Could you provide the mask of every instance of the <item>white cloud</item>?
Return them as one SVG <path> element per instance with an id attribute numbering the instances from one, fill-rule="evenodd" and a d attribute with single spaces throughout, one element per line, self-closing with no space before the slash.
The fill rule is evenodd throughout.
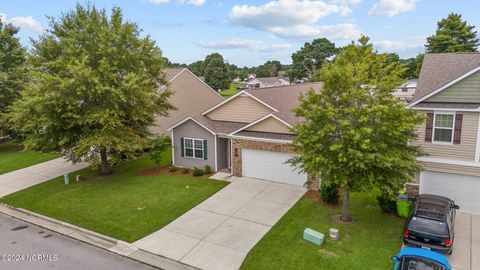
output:
<path id="1" fill-rule="evenodd" d="M 257 6 L 241 5 L 235 5 L 231 10 L 229 16 L 230 21 L 234 23 L 256 29 L 273 33 L 278 37 L 306 40 L 319 37 L 326 37 L 332 39 L 349 39 L 359 37 L 360 31 L 355 25 L 347 23 L 335 25 L 325 25 L 321 26 L 317 25 L 318 20 L 333 14 L 344 16 L 351 14 L 351 11 L 347 4 L 342 3 L 338 4 L 333 2 L 327 3 L 323 1 L 305 0 L 275 0 L 262 5 Z M 361 2 L 361 0 L 335 0 L 351 4 Z"/>
<path id="2" fill-rule="evenodd" d="M 416 2 L 418 2 L 418 0 L 381 0 L 377 3 L 375 3 L 371 9 L 368 14 L 371 15 L 382 15 L 391 17 L 403 12 L 411 11 L 415 10 L 416 6 Z"/>
<path id="3" fill-rule="evenodd" d="M 6 14 L 2 13 L 0 13 L 0 19 L 4 22 L 9 23 L 15 26 L 20 28 L 21 31 L 31 32 L 38 33 L 42 33 L 44 29 L 43 28 L 40 22 L 36 21 L 32 16 L 22 16 L 14 17 L 10 19 L 7 18 Z"/>
<path id="4" fill-rule="evenodd" d="M 202 47 L 206 48 L 219 49 L 248 49 L 252 51 L 270 52 L 284 50 L 292 47 L 292 44 L 265 44 L 264 41 L 259 40 L 241 39 L 229 39 L 227 40 L 206 40 L 198 41 L 197 44 Z"/>
<path id="5" fill-rule="evenodd" d="M 177 0 L 178 3 L 183 4 L 189 4 L 197 6 L 199 6 L 203 5 L 206 1 L 207 0 Z M 159 5 L 161 4 L 165 4 L 170 2 L 170 0 L 147 0 L 148 2 Z"/>
<path id="6" fill-rule="evenodd" d="M 359 38 L 361 34 L 360 29 L 356 25 L 347 23 L 348 24 L 324 25 L 320 26 L 312 25 L 300 25 L 289 27 L 276 27 L 271 29 L 271 31 L 280 37 L 294 39 L 307 40 L 318 37 L 325 37 L 332 40 L 350 40 Z"/>
<path id="7" fill-rule="evenodd" d="M 415 57 L 418 53 L 423 52 L 425 48 L 424 45 L 426 42 L 426 36 L 418 36 L 416 37 L 407 38 L 402 40 L 390 40 L 374 41 L 373 43 L 376 49 L 380 52 L 394 53 L 398 53 L 402 57 Z"/>
<path id="8" fill-rule="evenodd" d="M 363 2 L 363 0 L 332 0 L 329 2 L 335 4 L 352 5 L 357 5 Z"/>

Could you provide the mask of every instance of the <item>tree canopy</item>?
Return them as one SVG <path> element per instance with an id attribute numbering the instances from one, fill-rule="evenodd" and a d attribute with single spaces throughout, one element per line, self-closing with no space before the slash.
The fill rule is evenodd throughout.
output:
<path id="1" fill-rule="evenodd" d="M 220 90 L 229 88 L 230 83 L 229 76 L 227 66 L 224 61 L 223 57 L 218 53 L 212 53 L 206 57 L 203 63 L 203 68 L 205 80 L 206 83 L 215 90 Z"/>
<path id="2" fill-rule="evenodd" d="M 477 31 L 474 31 L 475 27 L 476 26 L 468 25 L 466 21 L 462 20 L 462 16 L 460 14 L 450 13 L 447 18 L 443 19 L 437 23 L 437 29 L 435 34 L 427 38 L 427 44 L 425 45 L 428 53 L 440 53 L 463 52 L 476 52 L 478 48 L 479 40 L 477 37 Z"/>
<path id="3" fill-rule="evenodd" d="M 5 135 L 11 135 L 9 126 L 5 119 L 5 114 L 9 112 L 11 104 L 19 97 L 27 82 L 27 64 L 26 66 L 27 57 L 26 50 L 21 45 L 17 35 L 19 29 L 10 24 L 5 23 L 0 19 L 0 136 Z"/>
<path id="4" fill-rule="evenodd" d="M 173 107 L 168 100 L 171 93 L 168 89 L 161 90 L 160 86 L 166 84 L 162 70 L 164 66 L 161 51 L 149 37 L 140 37 L 141 31 L 135 23 L 124 21 L 120 8 L 112 8 L 110 16 L 104 11 L 91 6 L 84 6 L 77 4 L 75 8 L 57 18 L 50 18 L 50 29 L 36 41 L 33 41 L 31 77 L 34 83 L 23 92 L 22 98 L 15 102 L 10 117 L 16 128 L 27 135 L 26 146 L 43 150 L 59 150 L 70 160 L 75 162 L 84 161 L 101 165 L 102 172 L 108 172 L 108 165 L 122 157 L 130 157 L 136 151 L 148 145 L 149 127 L 154 124 L 155 115 L 166 116 Z"/>
<path id="5" fill-rule="evenodd" d="M 357 44 L 352 43 L 343 49 L 333 63 L 328 63 L 321 69 L 320 74 L 324 83 L 321 93 L 309 90 L 307 94 L 301 97 L 299 107 L 295 109 L 296 116 L 306 120 L 293 127 L 294 137 L 293 145 L 299 156 L 291 160 L 292 164 L 309 173 L 319 173 L 323 184 L 340 186 L 343 190 L 343 220 L 349 220 L 349 191 L 365 190 L 377 186 L 383 193 L 391 197 L 421 169 L 416 159 L 420 152 L 419 148 L 410 144 L 415 137 L 415 126 L 423 120 L 414 110 L 406 108 L 404 104 L 391 95 L 392 90 L 403 83 L 402 77 L 404 70 L 399 63 L 390 61 L 388 55 L 375 52 L 367 37 L 363 36 Z"/>
<path id="6" fill-rule="evenodd" d="M 315 74 L 329 58 L 335 55 L 338 51 L 334 44 L 325 38 L 318 38 L 311 42 L 306 42 L 303 47 L 296 52 L 292 54 L 292 68 L 290 72 L 290 77 L 293 81 L 293 79 L 312 78 Z"/>

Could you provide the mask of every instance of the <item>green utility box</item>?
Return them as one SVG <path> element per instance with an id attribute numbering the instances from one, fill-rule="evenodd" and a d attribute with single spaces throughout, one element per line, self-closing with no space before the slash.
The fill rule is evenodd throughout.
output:
<path id="1" fill-rule="evenodd" d="M 307 228 L 304 230 L 303 239 L 309 242 L 313 243 L 317 245 L 321 245 L 323 242 L 324 238 L 324 234 L 321 233 L 309 228 Z"/>
<path id="2" fill-rule="evenodd" d="M 400 217 L 402 217 L 406 218 L 409 216 L 412 206 L 412 204 L 407 194 L 402 194 L 398 196 L 397 197 L 396 205 L 397 207 L 397 212 Z"/>

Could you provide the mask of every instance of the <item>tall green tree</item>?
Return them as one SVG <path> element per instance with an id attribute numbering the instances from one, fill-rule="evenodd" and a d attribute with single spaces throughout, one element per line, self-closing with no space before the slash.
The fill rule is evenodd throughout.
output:
<path id="1" fill-rule="evenodd" d="M 162 73 L 163 63 L 161 51 L 149 37 L 141 37 L 141 31 L 135 23 L 124 21 L 120 8 L 113 8 L 109 16 L 105 10 L 77 4 L 75 8 L 57 18 L 50 18 L 50 29 L 37 41 L 33 41 L 31 77 L 35 82 L 23 92 L 21 99 L 14 103 L 11 118 L 17 129 L 27 134 L 26 146 L 46 150 L 59 150 L 70 160 L 74 162 L 84 161 L 100 165 L 102 173 L 108 173 L 110 164 L 122 156 L 132 156 L 135 151 L 148 145 L 149 126 L 153 125 L 156 114 L 166 116 L 173 107 L 167 100 L 172 93 L 168 90 L 160 90 L 159 86 L 166 83 Z"/>
<path id="2" fill-rule="evenodd" d="M 463 52 L 476 52 L 478 48 L 479 40 L 477 37 L 477 31 L 474 31 L 475 26 L 468 25 L 466 21 L 462 20 L 462 16 L 460 14 L 450 13 L 447 18 L 443 19 L 437 23 L 437 29 L 435 34 L 427 38 L 427 44 L 425 45 L 428 53 L 440 53 Z"/>
<path id="3" fill-rule="evenodd" d="M 188 65 L 188 69 L 193 73 L 198 76 L 204 76 L 203 61 L 201 60 L 194 62 Z"/>
<path id="4" fill-rule="evenodd" d="M 7 122 L 5 116 L 10 110 L 10 106 L 20 95 L 21 91 L 25 88 L 27 81 L 27 67 L 26 63 L 27 57 L 26 50 L 22 47 L 17 35 L 19 29 L 10 24 L 4 23 L 0 18 L 0 136 L 5 135 L 10 135 L 11 131 Z"/>
<path id="5" fill-rule="evenodd" d="M 325 38 L 318 38 L 311 42 L 306 42 L 303 47 L 296 52 L 292 54 L 292 68 L 289 75 L 292 80 L 297 79 L 308 78 L 308 79 L 312 78 L 315 74 L 329 58 L 335 55 L 338 51 L 334 44 Z"/>
<path id="6" fill-rule="evenodd" d="M 423 120 L 415 111 L 407 108 L 391 95 L 391 91 L 403 82 L 402 76 L 404 69 L 396 62 L 391 62 L 387 54 L 376 54 L 367 37 L 363 36 L 357 44 L 351 43 L 338 55 L 333 63 L 326 64 L 320 71 L 324 84 L 321 94 L 312 90 L 300 98 L 300 106 L 294 110 L 297 116 L 306 120 L 293 127 L 294 139 L 293 146 L 300 155 L 289 162 L 306 172 L 319 174 L 323 184 L 340 186 L 343 190 L 343 210 L 342 219 L 346 221 L 351 220 L 349 206 L 349 191 L 369 190 L 375 186 L 381 189 L 384 195 L 391 197 L 399 191 L 403 184 L 412 178 L 421 168 L 416 158 L 421 153 L 419 148 L 408 143 L 415 138 L 415 126 Z"/>
<path id="7" fill-rule="evenodd" d="M 212 53 L 206 57 L 203 64 L 205 81 L 211 87 L 216 90 L 226 89 L 229 87 L 230 83 L 227 66 L 224 61 L 223 57 L 218 53 Z"/>

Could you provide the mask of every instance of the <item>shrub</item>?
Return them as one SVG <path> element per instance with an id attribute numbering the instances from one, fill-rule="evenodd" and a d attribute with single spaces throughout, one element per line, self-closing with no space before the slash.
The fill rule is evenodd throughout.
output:
<path id="1" fill-rule="evenodd" d="M 183 168 L 182 171 L 183 174 L 186 174 L 190 173 L 190 169 L 188 168 Z"/>
<path id="2" fill-rule="evenodd" d="M 377 200 L 379 205 L 382 212 L 387 212 L 394 213 L 397 211 L 396 204 L 396 200 L 388 196 L 388 195 L 383 194 L 379 196 L 378 195 Z"/>
<path id="3" fill-rule="evenodd" d="M 200 169 L 195 167 L 193 170 L 193 176 L 197 177 L 199 176 L 203 176 L 205 174 L 204 170 Z"/>
<path id="4" fill-rule="evenodd" d="M 150 155 L 150 159 L 155 163 L 157 167 L 159 167 L 163 159 L 163 153 L 170 148 L 171 148 L 171 141 L 169 137 L 165 135 L 161 135 L 152 138 L 150 144 L 151 144 Z"/>
<path id="5" fill-rule="evenodd" d="M 335 205 L 338 204 L 339 199 L 339 195 L 338 188 L 339 188 L 337 184 L 326 185 L 322 184 L 321 187 L 320 194 L 321 192 L 321 199 L 326 203 Z"/>
<path id="6" fill-rule="evenodd" d="M 178 168 L 174 166 L 170 167 L 169 171 L 171 172 L 175 172 L 178 171 Z"/>
<path id="7" fill-rule="evenodd" d="M 210 165 L 205 165 L 204 170 L 206 175 L 207 174 L 211 174 L 212 172 L 212 170 Z"/>

